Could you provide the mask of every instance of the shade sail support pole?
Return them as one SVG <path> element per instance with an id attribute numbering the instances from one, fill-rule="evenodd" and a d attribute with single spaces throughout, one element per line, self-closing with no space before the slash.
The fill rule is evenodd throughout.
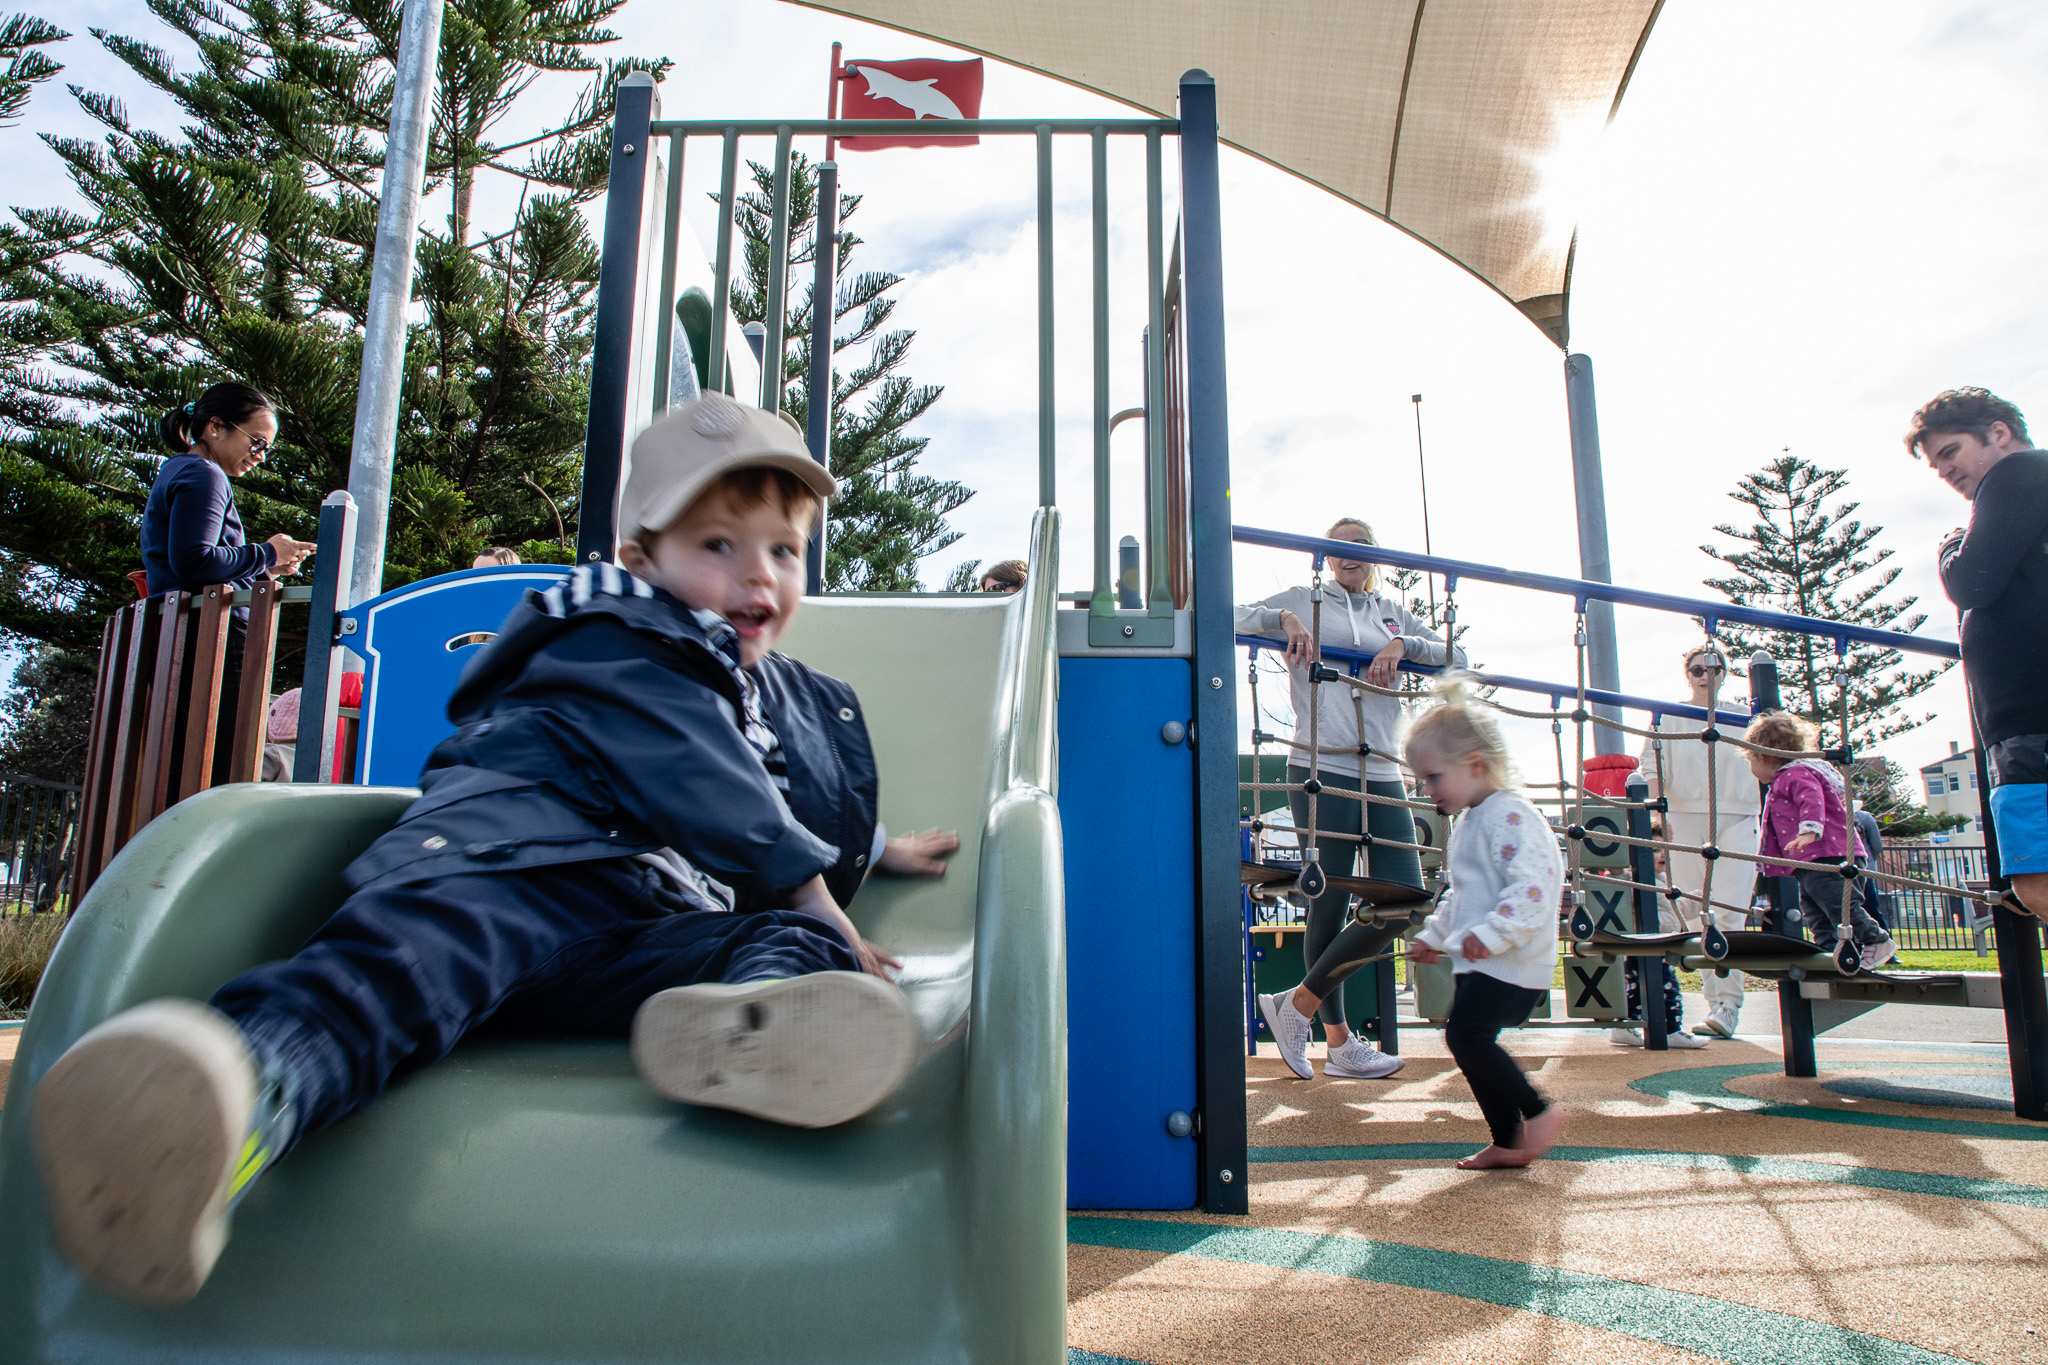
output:
<path id="1" fill-rule="evenodd" d="M 407 0 L 404 6 L 366 314 L 364 342 L 347 490 L 357 505 L 356 539 L 348 590 L 348 606 L 381 593 L 414 264 L 445 0 Z"/>
<path id="2" fill-rule="evenodd" d="M 1582 579 L 1611 584 L 1612 577 L 1592 363 L 1584 354 L 1568 354 L 1564 361 Z M 1617 638 L 1612 604 L 1598 600 L 1587 603 L 1588 669 L 1592 687 L 1611 692 L 1620 691 Z M 1621 730 L 1605 725 L 1594 726 L 1595 752 L 1601 755 L 1622 753 L 1625 736 Z M 1595 715 L 1619 724 L 1623 718 L 1618 708 L 1597 704 L 1592 709 Z"/>

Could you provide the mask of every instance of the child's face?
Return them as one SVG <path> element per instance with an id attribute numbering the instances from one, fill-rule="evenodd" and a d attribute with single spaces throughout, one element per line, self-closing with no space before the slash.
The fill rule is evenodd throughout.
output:
<path id="1" fill-rule="evenodd" d="M 1752 772 L 1760 783 L 1769 783 L 1783 765 L 1780 761 L 1761 754 L 1751 752 L 1746 755 Z"/>
<path id="2" fill-rule="evenodd" d="M 621 547 L 620 560 L 627 570 L 669 592 L 693 610 L 714 610 L 737 630 L 741 666 L 752 669 L 776 644 L 799 606 L 804 588 L 806 537 L 797 509 L 786 508 L 774 496 L 751 507 L 741 507 L 730 494 L 715 488 L 695 502 L 645 547 L 631 541 Z"/>
<path id="3" fill-rule="evenodd" d="M 1440 814 L 1452 815 L 1476 805 L 1497 790 L 1488 774 L 1484 758 L 1476 753 L 1454 759 L 1437 753 L 1429 746 L 1411 744 L 1407 751 L 1407 761 L 1425 798 L 1434 801 Z"/>

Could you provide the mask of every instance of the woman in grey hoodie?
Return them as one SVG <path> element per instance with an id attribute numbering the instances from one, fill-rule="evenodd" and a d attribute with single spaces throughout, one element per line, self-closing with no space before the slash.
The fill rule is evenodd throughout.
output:
<path id="1" fill-rule="evenodd" d="M 1397 599 L 1378 592 L 1376 565 L 1329 558 L 1317 640 L 1310 630 L 1314 614 L 1309 587 L 1292 588 L 1237 610 L 1236 632 L 1284 638 L 1297 742 L 1308 743 L 1310 705 L 1316 706 L 1320 782 L 1315 847 L 1326 875 L 1350 874 L 1365 831 L 1378 841 L 1414 844 L 1415 828 L 1407 808 L 1343 795 L 1352 792 L 1404 801 L 1409 796 L 1398 765 L 1400 704 L 1395 697 L 1368 694 L 1343 684 L 1313 684 L 1308 671 L 1324 644 L 1374 656 L 1364 678 L 1379 687 L 1393 687 L 1401 660 L 1465 668 L 1465 651 L 1451 648 Z M 1319 1012 L 1330 1044 L 1326 1075 L 1374 1080 L 1395 1074 L 1403 1064 L 1349 1033 L 1340 982 L 1391 944 L 1402 926 L 1347 926 L 1349 894 L 1332 888 L 1312 902 L 1306 924 L 1304 992 L 1321 1001 Z M 1291 1069 L 1305 1080 L 1314 1074 L 1305 1053 L 1309 1022 L 1283 994 L 1260 997 L 1260 1007 Z M 1415 851 L 1376 842 L 1367 849 L 1368 876 L 1415 886 L 1423 884 Z M 1369 524 L 1347 517 L 1331 526 L 1327 538 L 1377 545 Z M 1287 782 L 1301 784 L 1310 777 L 1307 752 L 1297 749 L 1290 756 Z M 1298 829 L 1309 825 L 1307 797 L 1294 792 L 1289 804 Z"/>

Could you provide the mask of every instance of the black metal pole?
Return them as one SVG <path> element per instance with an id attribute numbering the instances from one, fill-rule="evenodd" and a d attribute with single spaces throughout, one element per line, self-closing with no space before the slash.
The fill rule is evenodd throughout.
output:
<path id="1" fill-rule="evenodd" d="M 592 355 L 591 385 L 579 513 L 577 562 L 607 561 L 614 552 L 616 505 L 630 419 L 630 381 L 639 285 L 645 188 L 651 162 L 650 129 L 659 102 L 653 80 L 643 72 L 632 72 L 622 79 L 617 90 Z"/>
<path id="2" fill-rule="evenodd" d="M 1777 992 L 1785 1075 L 1808 1078 L 1818 1075 L 1812 1003 L 1803 995 L 1799 979 L 1780 980 Z M 1760 650 L 1750 659 L 1749 678 L 1753 715 L 1782 708 L 1779 674 L 1774 656 Z M 1798 933 L 1797 883 L 1788 877 L 1762 877 L 1772 908 L 1765 927 L 1778 934 Z"/>
<path id="3" fill-rule="evenodd" d="M 1669 1018 L 1664 995 L 1669 966 L 1663 957 L 1632 958 L 1643 1008 L 1645 1048 L 1654 1051 L 1668 1050 L 1668 1037 L 1682 1021 Z M 1661 933 L 1661 918 L 1657 892 L 1641 888 L 1657 884 L 1654 850 L 1639 844 L 1629 847 L 1630 879 L 1640 885 L 1633 891 L 1636 933 Z M 1652 837 L 1650 814 L 1640 803 L 1627 810 L 1627 826 L 1631 839 L 1648 839 Z M 1632 774 L 1626 783 L 1625 796 L 1630 803 L 1647 802 L 1647 780 L 1640 774 Z"/>
<path id="4" fill-rule="evenodd" d="M 1184 74 L 1179 91 L 1190 522 L 1193 569 L 1193 705 L 1196 747 L 1197 955 L 1197 1063 L 1202 1204 L 1211 1213 L 1242 1214 L 1248 1211 L 1243 1020 L 1239 1008 L 1245 969 L 1238 863 L 1235 658 L 1230 471 L 1216 89 L 1212 77 L 1199 69 Z"/>
<path id="5" fill-rule="evenodd" d="M 820 163 L 814 222 L 814 270 L 810 360 L 807 387 L 807 443 L 813 457 L 829 471 L 832 427 L 832 355 L 834 308 L 836 296 L 836 247 L 837 165 L 832 159 Z M 829 506 L 806 553 L 806 593 L 814 596 L 823 592 Z"/>
<path id="6" fill-rule="evenodd" d="M 327 496 L 320 508 L 305 661 L 292 780 L 296 783 L 332 782 L 335 747 L 336 714 L 344 652 L 338 647 L 339 613 L 349 607 L 350 574 L 357 528 L 357 507 L 350 493 L 338 489 Z"/>
<path id="7" fill-rule="evenodd" d="M 2044 987 L 2040 924 L 2033 917 L 2000 908 L 1993 911 L 1994 938 L 1998 956 L 2001 997 L 2005 1017 L 2015 1116 L 2036 1121 L 2048 1120 L 2048 987 Z M 2009 884 L 2002 872 L 1995 828 L 1991 819 L 1989 761 L 1975 722 L 1974 696 L 1971 697 L 1971 722 L 1988 884 L 1994 889 L 2005 889 Z"/>

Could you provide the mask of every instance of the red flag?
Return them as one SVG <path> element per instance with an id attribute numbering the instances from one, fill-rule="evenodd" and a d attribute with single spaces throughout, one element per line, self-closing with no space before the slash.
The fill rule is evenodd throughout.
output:
<path id="1" fill-rule="evenodd" d="M 916 59 L 896 61 L 847 60 L 844 67 L 841 119 L 903 119 L 921 122 L 979 117 L 983 82 L 982 59 L 958 61 Z M 857 136 L 838 139 L 838 145 L 849 150 L 873 150 L 886 148 L 977 145 L 976 136 Z"/>

